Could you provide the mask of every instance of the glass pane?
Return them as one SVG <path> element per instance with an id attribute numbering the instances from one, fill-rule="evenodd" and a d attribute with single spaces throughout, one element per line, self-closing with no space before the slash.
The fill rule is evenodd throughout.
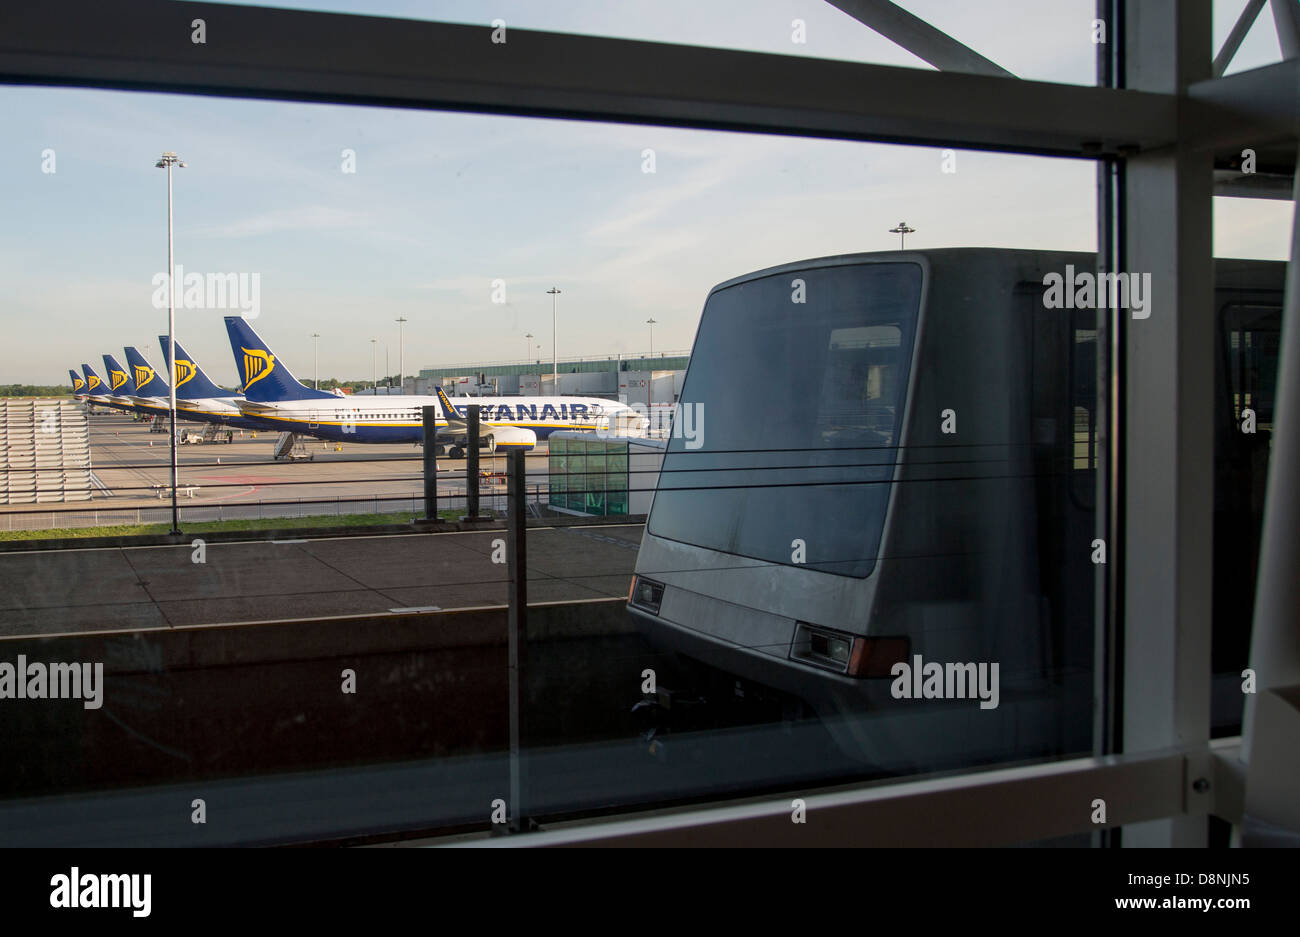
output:
<path id="1" fill-rule="evenodd" d="M 1042 305 L 1043 264 L 1085 264 L 1094 244 L 1095 167 L 1088 163 L 957 151 L 954 174 L 932 150 L 656 128 L 62 89 L 0 88 L 16 147 L 0 153 L 15 186 L 0 250 L 10 302 L 5 370 L 26 394 L 67 393 L 65 371 L 135 347 L 155 372 L 168 310 L 154 305 L 165 179 L 138 141 L 167 138 L 188 164 L 173 171 L 177 258 L 187 274 L 235 274 L 228 305 L 178 309 L 177 338 L 242 417 L 258 391 L 278 379 L 323 415 L 314 434 L 287 415 L 179 447 L 181 544 L 169 540 L 168 442 L 155 413 L 82 407 L 90 465 L 102 485 L 89 499 L 5 504 L 0 512 L 0 623 L 29 659 L 104 662 L 107 700 L 101 710 L 31 705 L 18 712 L 0 788 L 0 841 L 18 835 L 5 810 L 36 810 L 38 833 L 90 837 L 91 826 L 60 814 L 63 794 L 187 785 L 267 792 L 283 780 L 318 786 L 331 811 L 289 811 L 272 795 L 211 836 L 258 842 L 497 827 L 491 803 L 509 789 L 511 719 L 522 720 L 528 787 L 509 815 L 551 819 L 1088 750 L 1093 565 L 1070 545 L 1091 541 L 1089 432 L 1097 436 L 1088 325 Z M 512 713 L 505 636 L 509 570 L 497 551 L 502 528 L 457 526 L 466 511 L 465 440 L 451 432 L 439 461 L 440 526 L 424 523 L 423 451 L 409 436 L 376 441 L 329 428 L 354 413 L 362 430 L 393 408 L 418 426 L 419 404 L 396 392 L 429 394 L 427 371 L 462 377 L 493 427 L 533 422 L 527 399 L 592 397 L 611 409 L 648 368 L 653 316 L 653 404 L 679 408 L 666 451 L 647 441 L 543 437 L 527 457 L 530 668 Z M 888 667 L 920 654 L 979 692 L 998 663 L 1000 699 L 895 700 Z M 658 621 L 716 643 L 678 647 L 627 609 L 636 565 L 666 588 Z M 481 452 L 481 511 L 505 513 L 505 451 Z M 92 532 L 106 549 L 25 549 L 33 528 Z M 241 313 L 268 348 L 232 344 L 224 319 Z M 557 343 L 563 394 L 527 381 L 544 370 Z M 258 312 L 239 309 L 239 274 L 259 275 Z M 538 434 L 566 426 L 560 409 L 538 402 Z M 23 157 L 57 140 L 57 173 Z M 147 811 L 140 841 L 168 835 Z M 845 650 L 861 677 L 827 669 Z M 657 173 L 641 172 L 643 148 L 660 153 Z M 662 479 L 649 534 L 639 520 Z M 564 512 L 624 515 L 602 524 Z"/>
<path id="2" fill-rule="evenodd" d="M 1253 23 L 1242 40 L 1239 48 L 1223 73 L 1228 75 L 1278 62 L 1282 58 L 1273 16 L 1269 6 L 1265 5 L 1257 14 Z M 1222 48 L 1250 0 L 1213 0 L 1213 48 L 1217 54 Z"/>

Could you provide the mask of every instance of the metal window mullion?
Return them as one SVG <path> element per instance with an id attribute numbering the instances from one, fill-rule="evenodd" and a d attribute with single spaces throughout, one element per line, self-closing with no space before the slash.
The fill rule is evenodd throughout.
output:
<path id="1" fill-rule="evenodd" d="M 1182 139 L 1175 146 L 1129 157 L 1125 170 L 1123 255 L 1126 273 L 1152 275 L 1148 318 L 1127 321 L 1124 345 L 1123 537 L 1118 561 L 1123 563 L 1123 751 L 1137 752 L 1175 747 L 1192 750 L 1208 746 L 1210 722 L 1210 666 L 1213 551 L 1213 382 L 1204 378 L 1213 372 L 1212 155 Z M 1209 76 L 1211 0 L 1145 0 L 1128 8 L 1126 51 L 1128 82 L 1148 90 L 1181 94 L 1189 84 Z M 1197 817 L 1182 817 L 1125 828 L 1124 845 L 1205 845 L 1206 824 Z M 1200 796 L 1184 790 L 1191 804 Z"/>

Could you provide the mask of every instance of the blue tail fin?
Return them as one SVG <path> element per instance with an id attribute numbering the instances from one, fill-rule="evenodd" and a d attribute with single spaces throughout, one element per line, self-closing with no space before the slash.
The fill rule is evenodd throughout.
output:
<path id="1" fill-rule="evenodd" d="M 114 394 L 125 395 L 130 395 L 134 393 L 135 383 L 128 371 L 122 367 L 112 355 L 106 354 L 102 356 L 107 375 L 109 391 Z"/>
<path id="2" fill-rule="evenodd" d="M 293 376 L 282 361 L 274 355 L 266 344 L 241 316 L 227 316 L 225 319 L 238 372 L 242 381 L 242 391 L 247 400 L 254 402 L 276 402 L 319 398 L 338 399 L 333 394 L 306 387 Z"/>
<path id="3" fill-rule="evenodd" d="M 465 419 L 449 400 L 444 390 L 439 386 L 435 386 L 436 395 L 441 405 L 445 419 L 450 422 L 463 422 Z"/>
<path id="4" fill-rule="evenodd" d="M 170 388 L 166 381 L 157 374 L 144 357 L 135 347 L 131 346 L 124 349 L 136 386 L 136 395 L 144 397 L 170 397 Z"/>
<path id="5" fill-rule="evenodd" d="M 173 371 L 177 397 L 185 400 L 228 397 L 233 396 L 230 392 L 215 385 L 178 342 L 176 342 L 177 355 Z M 164 362 L 170 362 L 168 335 L 160 335 L 159 340 Z"/>
<path id="6" fill-rule="evenodd" d="M 83 395 L 86 383 L 85 378 L 77 374 L 76 370 L 70 369 L 68 373 L 70 374 L 74 396 Z"/>
<path id="7" fill-rule="evenodd" d="M 89 364 L 83 363 L 81 367 L 85 378 L 85 392 L 90 395 L 101 396 L 107 394 L 107 387 Z"/>

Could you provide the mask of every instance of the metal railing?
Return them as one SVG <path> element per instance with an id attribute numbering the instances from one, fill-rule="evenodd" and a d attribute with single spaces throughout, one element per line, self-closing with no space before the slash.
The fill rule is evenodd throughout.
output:
<path id="1" fill-rule="evenodd" d="M 423 518 L 425 513 L 423 491 L 406 494 L 381 494 L 328 498 L 265 499 L 225 504 L 180 505 L 182 526 L 227 521 L 406 514 L 412 520 Z M 170 506 L 157 507 L 91 508 L 48 511 L 37 510 L 0 513 L 0 531 L 77 530 L 126 526 L 169 525 L 171 518 Z M 480 492 L 480 512 L 504 518 L 507 506 L 506 491 L 494 489 Z M 467 496 L 462 489 L 439 489 L 438 510 L 466 512 Z M 547 485 L 527 485 L 526 503 L 540 509 L 548 504 Z"/>

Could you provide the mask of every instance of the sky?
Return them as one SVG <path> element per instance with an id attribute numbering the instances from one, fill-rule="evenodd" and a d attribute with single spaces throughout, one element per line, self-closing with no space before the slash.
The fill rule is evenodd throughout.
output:
<path id="1" fill-rule="evenodd" d="M 720 281 L 763 267 L 826 254 L 894 249 L 899 219 L 915 228 L 907 247 L 986 246 L 1095 250 L 1094 166 L 1090 162 L 959 151 L 949 174 L 938 149 L 525 118 L 53 88 L 0 87 L 8 133 L 0 143 L 0 273 L 6 286 L 6 341 L 0 345 L 0 383 L 65 383 L 67 369 L 135 343 L 157 365 L 168 313 L 153 306 L 154 276 L 166 270 L 166 175 L 153 166 L 162 150 L 175 150 L 188 165 L 174 176 L 176 261 L 188 272 L 258 274 L 261 310 L 253 325 L 301 380 L 313 377 L 313 333 L 319 333 L 320 377 L 369 379 L 374 344 L 380 375 L 399 369 L 398 317 L 403 317 L 405 373 L 432 366 L 552 357 L 551 287 L 558 287 L 559 357 L 643 354 L 653 342 L 656 353 L 690 348 L 706 292 Z M 706 45 L 929 68 L 821 0 L 658 0 L 654 2 L 350 2 L 278 5 L 481 24 L 500 17 L 513 27 Z M 981 3 L 912 0 L 902 4 L 1023 78 L 1085 84 L 1093 81 L 1092 0 L 1027 0 Z M 1289 248 L 1290 202 L 1215 199 L 1216 255 L 1285 259 Z M 176 336 L 217 382 L 233 386 L 236 374 L 221 318 L 231 310 L 178 309 Z M 1234 62 L 1234 72 L 1280 58 L 1267 9 Z M 1244 0 L 1216 2 L 1216 44 L 1226 34 Z M 804 20 L 806 44 L 791 42 L 794 19 Z M 491 301 L 497 279 L 505 281 L 505 303 Z M 355 172 L 344 172 L 345 150 L 355 153 Z M 644 173 L 646 149 L 654 150 L 654 173 Z"/>

